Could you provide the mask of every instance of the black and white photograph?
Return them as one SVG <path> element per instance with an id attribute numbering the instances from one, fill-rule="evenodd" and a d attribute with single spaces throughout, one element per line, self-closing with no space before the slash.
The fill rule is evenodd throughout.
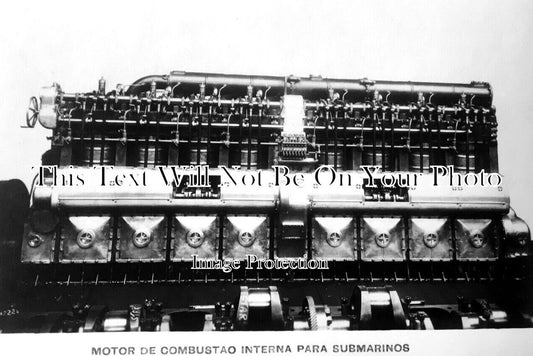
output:
<path id="1" fill-rule="evenodd" d="M 3 81 L 0 91 L 0 339 L 4 354 L 79 355 L 485 355 L 529 355 L 533 347 L 533 243 L 531 238 L 533 189 L 533 89 L 533 3 L 525 1 L 252 1 L 108 1 L 72 2 L 51 0 L 9 2 L 0 13 L 0 69 Z"/>

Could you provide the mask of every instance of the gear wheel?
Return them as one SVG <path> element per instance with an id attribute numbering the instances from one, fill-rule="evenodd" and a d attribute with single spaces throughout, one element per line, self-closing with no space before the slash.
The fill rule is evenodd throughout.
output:
<path id="1" fill-rule="evenodd" d="M 306 311 L 308 319 L 310 330 L 318 330 L 318 322 L 315 303 L 313 297 L 309 296 L 306 296 L 303 307 L 304 311 Z"/>

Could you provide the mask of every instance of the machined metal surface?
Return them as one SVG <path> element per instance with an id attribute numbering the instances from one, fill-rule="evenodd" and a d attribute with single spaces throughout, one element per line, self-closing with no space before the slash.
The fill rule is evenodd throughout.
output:
<path id="1" fill-rule="evenodd" d="M 172 235 L 174 240 L 172 259 L 177 261 L 182 260 L 191 260 L 193 255 L 203 258 L 216 258 L 218 249 L 216 242 L 216 238 L 218 234 L 218 218 L 215 216 L 176 216 L 173 225 Z"/>
<path id="2" fill-rule="evenodd" d="M 0 330 L 8 332 L 182 331 L 430 329 L 532 327 L 533 307 L 520 298 L 520 290 L 531 286 L 531 237 L 529 227 L 511 208 L 503 177 L 498 173 L 498 127 L 490 84 L 482 82 L 461 83 L 430 83 L 308 77 L 172 72 L 167 75 L 151 75 L 110 91 L 101 77 L 95 92 L 66 92 L 56 83 L 30 99 L 26 120 L 31 128 L 38 122 L 51 132 L 51 144 L 29 193 L 31 202 L 19 240 L 10 240 L 2 250 L 17 256 L 11 270 L 17 271 L 8 308 L 0 304 Z"/>

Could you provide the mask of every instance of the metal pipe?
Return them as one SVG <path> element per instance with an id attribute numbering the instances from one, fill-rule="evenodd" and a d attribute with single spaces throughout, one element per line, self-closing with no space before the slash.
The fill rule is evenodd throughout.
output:
<path id="1" fill-rule="evenodd" d="M 443 96 L 458 98 L 463 93 L 476 97 L 476 104 L 490 106 L 492 105 L 492 92 L 489 84 L 480 82 L 462 83 L 447 83 L 369 80 L 365 78 L 352 80 L 344 79 L 336 79 L 317 77 L 302 78 L 293 76 L 286 77 L 274 76 L 257 76 L 229 74 L 221 74 L 173 71 L 168 75 L 150 76 L 141 78 L 132 84 L 126 94 L 135 95 L 148 90 L 151 83 L 155 82 L 161 88 L 177 83 L 181 83 L 177 90 L 190 92 L 190 85 L 197 87 L 201 84 L 214 87 L 229 86 L 225 89 L 231 92 L 236 91 L 246 94 L 248 85 L 259 88 L 271 88 L 271 95 L 276 96 L 282 95 L 288 91 L 294 94 L 305 94 L 312 97 L 320 93 L 319 97 L 324 97 L 328 90 L 341 91 L 348 91 L 348 97 L 357 94 L 366 94 L 373 91 L 388 92 L 416 97 L 419 92 L 435 94 L 434 103 L 438 104 Z"/>

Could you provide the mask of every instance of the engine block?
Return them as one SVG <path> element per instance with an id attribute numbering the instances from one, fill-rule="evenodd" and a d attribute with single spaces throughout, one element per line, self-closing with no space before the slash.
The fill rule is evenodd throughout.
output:
<path id="1" fill-rule="evenodd" d="M 26 118 L 28 127 L 38 123 L 52 131 L 50 149 L 43 154 L 41 167 L 31 188 L 29 210 L 19 233 L 6 237 L 6 253 L 18 257 L 3 268 L 13 291 L 5 299 L 13 304 L 0 317 L 2 331 L 78 332 L 83 331 L 406 329 L 518 327 L 531 326 L 530 232 L 528 226 L 512 211 L 498 167 L 497 123 L 490 85 L 486 83 L 455 84 L 336 79 L 172 72 L 168 75 L 148 76 L 108 92 L 104 78 L 93 93 L 65 93 L 58 84 L 43 89 L 39 97 L 32 97 Z M 99 184 L 85 184 L 93 176 Z"/>

